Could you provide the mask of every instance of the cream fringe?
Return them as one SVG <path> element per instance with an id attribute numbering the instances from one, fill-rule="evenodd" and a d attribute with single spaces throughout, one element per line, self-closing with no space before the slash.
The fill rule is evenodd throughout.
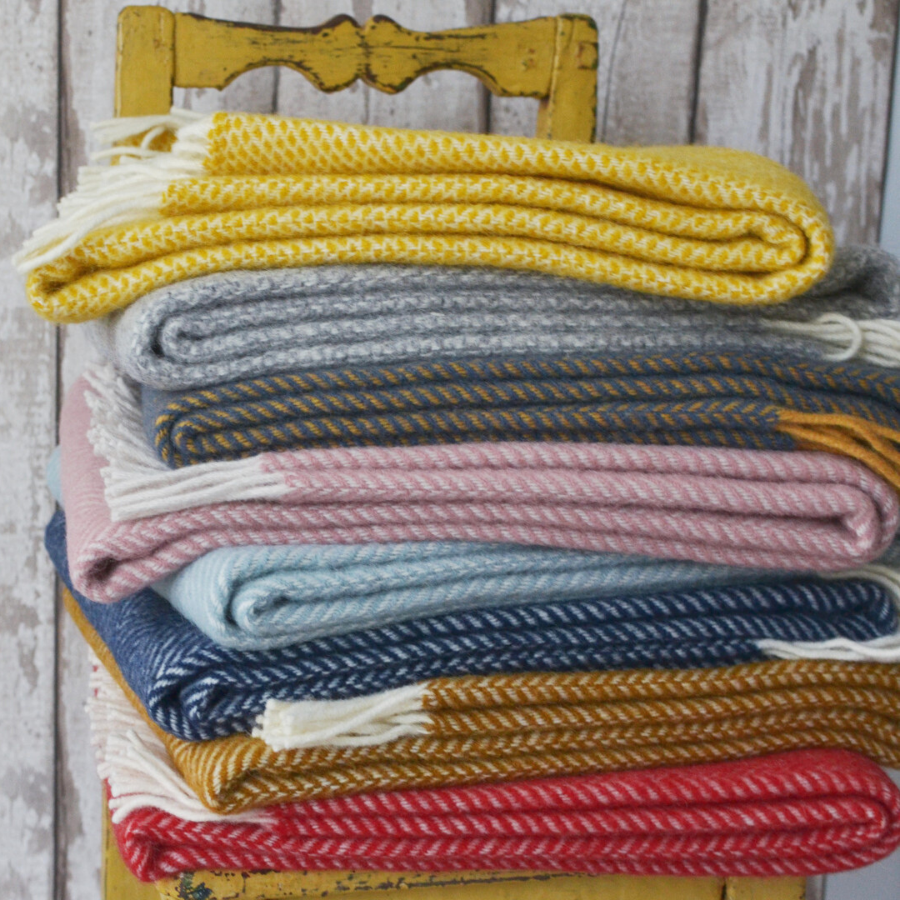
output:
<path id="1" fill-rule="evenodd" d="M 421 683 L 349 700 L 312 700 L 287 702 L 268 699 L 264 711 L 257 719 L 257 726 L 251 733 L 277 751 L 310 747 L 358 747 L 386 743 L 404 737 L 426 735 L 431 716 L 422 709 L 427 683 Z"/>
<path id="2" fill-rule="evenodd" d="M 92 744 L 95 748 L 99 774 L 108 784 L 110 793 L 109 806 L 113 822 L 120 822 L 137 809 L 150 807 L 159 809 L 186 820 L 195 822 L 218 821 L 266 822 L 270 818 L 263 812 L 247 812 L 234 815 L 223 815 L 212 812 L 205 807 L 174 766 L 165 748 L 93 652 L 88 651 L 93 668 L 90 678 L 90 694 L 86 705 L 90 721 Z"/>
<path id="3" fill-rule="evenodd" d="M 297 749 L 316 746 L 342 747 L 381 744 L 403 737 L 425 734 L 431 717 L 422 709 L 427 682 L 351 700 L 331 701 L 267 701 L 265 712 L 259 716 L 253 734 L 275 750 Z M 821 642 L 791 642 L 761 639 L 756 645 L 770 656 L 785 659 L 824 659 L 849 661 L 900 662 L 900 632 L 867 642 L 857 642 L 843 637 Z M 822 577 L 847 579 L 860 578 L 880 583 L 889 590 L 896 605 L 900 608 L 900 572 L 874 563 L 852 571 Z"/>
<path id="4" fill-rule="evenodd" d="M 126 117 L 99 123 L 93 128 L 100 140 L 115 142 L 147 133 L 137 148 L 121 147 L 99 152 L 96 158 L 117 157 L 120 164 L 113 166 L 88 165 L 79 168 L 76 189 L 58 202 L 58 219 L 37 229 L 12 260 L 23 276 L 62 257 L 94 230 L 158 215 L 165 190 L 173 181 L 202 175 L 211 117 L 174 108 L 168 116 Z M 171 151 L 162 152 L 150 150 L 149 143 L 165 130 L 173 130 L 178 137 Z"/>
<path id="5" fill-rule="evenodd" d="M 891 663 L 900 662 L 900 632 L 865 642 L 859 642 L 844 638 L 835 638 L 821 642 L 791 642 L 772 640 L 761 640 L 756 643 L 761 650 L 773 656 L 784 659 L 821 659 Z M 820 578 L 863 579 L 879 583 L 889 591 L 896 607 L 900 610 L 900 571 L 878 564 L 869 564 L 854 570 L 832 574 L 820 574 Z"/>
<path id="6" fill-rule="evenodd" d="M 827 359 L 837 362 L 859 359 L 872 364 L 892 368 L 900 366 L 900 322 L 889 319 L 877 319 L 856 321 L 840 313 L 827 313 L 810 322 L 797 322 L 772 320 L 765 323 L 768 327 L 781 332 L 814 339 L 837 349 L 825 355 Z"/>
<path id="7" fill-rule="evenodd" d="M 262 472 L 258 456 L 236 461 L 202 463 L 178 469 L 170 469 L 155 455 L 143 431 L 139 403 L 130 385 L 109 365 L 93 365 L 83 373 L 91 389 L 85 392 L 85 399 L 91 412 L 91 424 L 87 436 L 94 451 L 109 463 L 100 470 L 104 485 L 104 495 L 113 522 L 129 520 L 223 502 L 273 500 L 283 497 L 289 490 L 279 474 Z"/>

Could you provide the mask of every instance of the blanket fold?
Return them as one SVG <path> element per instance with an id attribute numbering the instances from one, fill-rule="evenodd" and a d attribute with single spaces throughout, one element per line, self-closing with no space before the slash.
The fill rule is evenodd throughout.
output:
<path id="1" fill-rule="evenodd" d="M 495 136 L 409 131 L 256 115 L 217 113 L 180 128 L 173 150 L 154 155 L 145 151 L 111 169 L 84 170 L 75 192 L 60 203 L 60 219 L 38 231 L 17 259 L 34 309 L 52 321 L 83 321 L 123 307 L 151 290 L 191 276 L 238 269 L 377 262 L 490 266 L 538 271 L 678 297 L 742 304 L 764 304 L 787 300 L 821 278 L 832 260 L 833 238 L 823 209 L 804 182 L 774 162 L 740 151 L 696 146 L 631 148 Z M 106 131 L 110 141 L 147 130 L 145 119 L 132 123 L 117 121 Z"/>
<path id="2" fill-rule="evenodd" d="M 164 755 L 164 749 L 101 667 L 91 680 L 96 692 L 89 702 L 92 737 L 110 797 L 114 833 L 127 865 L 137 877 L 150 881 L 193 868 L 455 871 L 470 869 L 536 870 L 548 872 L 708 875 L 809 875 L 867 864 L 889 853 L 900 841 L 900 792 L 877 766 L 857 754 L 830 750 L 795 751 L 728 763 L 429 790 L 407 790 L 274 806 L 242 816 L 217 816 L 202 809 L 192 791 Z"/>
<path id="3" fill-rule="evenodd" d="M 682 356 L 483 358 L 371 368 L 345 368 L 292 373 L 181 392 L 162 392 L 145 387 L 142 393 L 143 423 L 148 440 L 170 467 L 242 458 L 266 451 L 341 446 L 397 446 L 488 441 L 555 441 L 718 446 L 761 450 L 824 449 L 858 459 L 900 489 L 900 373 L 859 363 L 797 362 L 743 353 L 721 354 L 690 353 Z"/>
<path id="4" fill-rule="evenodd" d="M 900 268 L 894 257 L 875 246 L 840 247 L 825 279 L 803 295 L 773 307 L 723 307 L 550 276 L 497 269 L 379 265 L 336 266 L 258 271 L 239 270 L 189 279 L 152 292 L 125 309 L 91 323 L 90 328 L 105 357 L 135 381 L 165 390 L 205 387 L 235 380 L 343 365 L 367 366 L 506 355 L 634 355 L 727 352 L 800 360 L 857 358 L 874 364 L 897 367 L 900 358 Z"/>
<path id="5" fill-rule="evenodd" d="M 838 571 L 877 559 L 889 549 L 898 526 L 898 499 L 889 485 L 855 462 L 832 454 L 743 451 L 712 448 L 563 444 L 499 443 L 407 448 L 368 448 L 269 453 L 238 461 L 204 464 L 171 471 L 155 458 L 143 438 L 134 401 L 118 378 L 104 370 L 73 385 L 61 414 L 62 491 L 70 528 L 69 561 L 75 588 L 96 601 L 117 600 L 166 577 L 212 549 L 233 546 L 459 540 L 510 543 L 629 554 L 767 569 Z"/>
<path id="6" fill-rule="evenodd" d="M 900 767 L 900 729 L 897 717 L 900 677 L 897 665 L 806 660 L 753 663 L 713 669 L 505 675 L 433 680 L 413 687 L 401 725 L 408 737 L 383 729 L 369 745 L 274 750 L 260 739 L 240 734 L 203 742 L 184 742 L 149 722 L 178 770 L 204 806 L 216 813 L 234 813 L 274 804 L 387 790 L 510 782 L 524 779 L 731 760 L 794 749 L 831 748 L 857 751 L 886 766 Z M 143 717 L 147 712 L 123 677 L 112 655 L 75 603 L 72 616 L 98 657 Z"/>
<path id="7" fill-rule="evenodd" d="M 891 597 L 878 583 L 855 580 L 820 582 L 813 579 L 685 593 L 533 604 L 440 615 L 312 639 L 299 631 L 280 649 L 248 651 L 222 648 L 201 633 L 149 588 L 116 604 L 98 604 L 73 591 L 65 560 L 64 522 L 58 513 L 47 528 L 47 547 L 66 586 L 65 604 L 72 609 L 75 604 L 108 648 L 123 676 L 157 726 L 184 740 L 205 740 L 251 729 L 269 700 L 336 700 L 361 697 L 437 677 L 534 671 L 582 671 L 650 667 L 699 667 L 765 659 L 761 641 L 803 642 L 801 653 L 815 656 L 817 643 L 842 638 L 865 654 L 870 640 L 884 653 L 883 641 L 891 634 L 897 656 L 897 612 Z"/>

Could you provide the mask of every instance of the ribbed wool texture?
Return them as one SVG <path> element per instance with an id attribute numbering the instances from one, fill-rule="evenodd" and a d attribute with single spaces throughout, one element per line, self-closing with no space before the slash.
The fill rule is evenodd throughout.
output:
<path id="1" fill-rule="evenodd" d="M 858 459 L 900 489 L 900 373 L 860 363 L 799 362 L 743 353 L 716 354 L 694 353 L 681 356 L 483 358 L 368 368 L 344 368 L 293 373 L 182 392 L 143 391 L 144 431 L 162 459 L 172 467 L 251 456 L 264 451 L 339 446 L 388 446 L 489 441 L 563 441 L 722 446 L 757 450 L 824 449 Z"/>
<path id="2" fill-rule="evenodd" d="M 102 456 L 95 451 L 88 394 L 98 397 L 82 378 L 69 393 L 61 414 L 62 490 L 70 528 L 69 561 L 74 587 L 96 601 L 118 600 L 167 576 L 210 550 L 228 546 L 454 540 L 500 542 L 641 555 L 748 567 L 837 571 L 879 558 L 891 544 L 898 525 L 898 497 L 889 485 L 855 462 L 831 454 L 754 452 L 708 448 L 562 444 L 480 444 L 411 448 L 370 448 L 270 453 L 242 461 L 193 466 L 173 473 L 146 463 L 140 435 L 128 443 L 106 440 Z M 104 478 L 114 481 L 117 453 L 132 467 L 126 490 L 136 489 L 142 506 L 168 511 L 128 521 L 113 521 Z"/>
<path id="3" fill-rule="evenodd" d="M 900 767 L 900 742 L 896 715 L 900 694 L 900 666 L 822 661 L 772 661 L 712 669 L 489 676 L 428 681 L 423 698 L 429 720 L 427 734 L 370 746 L 274 751 L 259 739 L 240 734 L 203 742 L 185 742 L 152 725 L 181 774 L 204 805 L 217 813 L 232 813 L 279 803 L 389 790 L 516 781 L 525 779 L 729 760 L 794 749 L 833 748 L 858 751 L 886 767 Z M 119 670 L 110 652 L 75 604 L 72 617 L 95 652 L 138 710 L 147 713 Z"/>
<path id="4" fill-rule="evenodd" d="M 694 351 L 741 352 L 751 357 L 776 355 L 793 359 L 856 359 L 895 367 L 900 361 L 900 268 L 893 257 L 876 247 L 840 247 L 826 277 L 806 294 L 773 307 L 722 307 L 544 275 L 489 268 L 365 265 L 225 272 L 179 282 L 148 294 L 124 310 L 93 322 L 90 330 L 106 357 L 136 381 L 162 389 L 201 388 L 234 380 L 340 365 L 381 365 L 499 355 L 683 354 Z"/>
<path id="5" fill-rule="evenodd" d="M 278 650 L 254 651 L 229 650 L 214 644 L 149 588 L 116 604 L 97 604 L 72 591 L 65 560 L 64 522 L 58 513 L 47 529 L 47 547 L 67 587 L 66 606 L 76 604 L 108 648 L 127 682 L 158 726 L 184 740 L 200 740 L 251 731 L 267 700 L 326 700 L 359 697 L 437 677 L 531 671 L 582 671 L 644 667 L 695 667 L 765 659 L 757 644 L 760 639 L 813 642 L 842 637 L 865 642 L 897 631 L 897 611 L 885 590 L 873 582 L 808 580 L 688 593 L 536 604 L 436 616 L 296 643 Z"/>
<path id="6" fill-rule="evenodd" d="M 172 151 L 153 161 L 124 162 L 105 181 L 100 173 L 61 205 L 72 215 L 46 240 L 37 235 L 19 261 L 23 272 L 45 259 L 28 278 L 28 296 L 37 312 L 55 321 L 80 321 L 124 307 L 152 289 L 193 276 L 242 268 L 264 269 L 338 262 L 391 262 L 450 265 L 484 265 L 540 271 L 673 296 L 744 304 L 779 302 L 802 292 L 823 275 L 832 259 L 833 238 L 823 209 L 803 181 L 772 161 L 738 151 L 704 147 L 625 148 L 498 136 L 406 131 L 266 116 L 218 113 L 183 130 Z M 54 251 L 53 242 L 65 237 L 69 241 Z"/>
<path id="7" fill-rule="evenodd" d="M 473 869 L 532 870 L 592 874 L 763 876 L 782 875 L 809 876 L 868 865 L 892 852 L 900 841 L 900 792 L 879 768 L 859 755 L 834 751 L 798 751 L 752 760 L 646 771 L 528 781 L 506 785 L 385 793 L 271 808 L 267 823 L 189 822 L 155 809 L 140 809 L 112 827 L 127 867 L 141 880 L 149 881 L 196 868 L 208 869 L 446 871 Z"/>

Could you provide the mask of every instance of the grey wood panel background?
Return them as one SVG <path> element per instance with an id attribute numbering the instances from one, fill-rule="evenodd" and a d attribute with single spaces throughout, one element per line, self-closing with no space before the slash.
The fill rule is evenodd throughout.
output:
<path id="1" fill-rule="evenodd" d="M 93 900 L 98 896 L 100 802 L 83 705 L 87 682 L 86 652 L 79 636 L 61 612 L 50 566 L 41 548 L 41 532 L 53 506 L 43 484 L 43 465 L 55 440 L 59 399 L 83 367 L 90 353 L 78 328 L 56 331 L 25 308 L 20 283 L 7 259 L 31 229 L 51 217 L 57 197 L 69 189 L 90 148 L 88 124 L 111 115 L 116 17 L 124 0 L 1 0 L 0 5 L 0 379 L 0 598 L 0 750 L 0 899 Z M 342 12 L 363 20 L 375 14 L 389 15 L 407 27 L 428 30 L 570 12 L 593 15 L 600 29 L 598 139 L 611 143 L 717 143 L 758 151 L 784 163 L 809 180 L 831 213 L 839 240 L 875 240 L 878 230 L 899 0 L 532 0 L 177 0 L 169 8 L 238 20 L 310 27 Z M 195 109 L 233 108 L 403 126 L 530 134 L 537 110 L 533 102 L 488 97 L 476 82 L 461 73 L 432 73 L 395 98 L 357 86 L 334 96 L 317 93 L 298 72 L 259 69 L 240 78 L 224 91 L 180 91 L 177 102 Z"/>

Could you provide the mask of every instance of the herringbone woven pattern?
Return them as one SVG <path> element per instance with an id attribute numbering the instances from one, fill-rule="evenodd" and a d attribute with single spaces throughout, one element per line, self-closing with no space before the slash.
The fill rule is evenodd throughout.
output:
<path id="1" fill-rule="evenodd" d="M 127 477 L 148 505 L 164 500 L 167 512 L 116 522 L 108 503 L 104 478 L 113 475 L 120 452 L 130 465 L 143 441 L 107 441 L 103 457 L 94 450 L 88 383 L 82 378 L 68 395 L 61 415 L 62 491 L 70 528 L 69 560 L 74 587 L 98 602 L 120 599 L 170 574 L 210 550 L 225 546 L 461 540 L 562 547 L 772 569 L 836 571 L 873 560 L 888 550 L 898 527 L 898 503 L 896 491 L 861 465 L 833 454 L 755 452 L 709 448 L 533 443 L 504 443 L 405 448 L 369 448 L 269 453 L 247 460 L 167 471 L 156 461 L 136 466 Z M 209 490 L 237 491 L 242 484 L 262 484 L 265 490 L 247 489 L 242 501 L 209 503 Z M 116 489 L 120 498 L 130 489 L 124 482 Z"/>
<path id="2" fill-rule="evenodd" d="M 755 760 L 589 776 L 575 776 L 498 785 L 374 794 L 269 808 L 267 823 L 190 822 L 155 809 L 139 809 L 113 827 L 127 865 L 142 880 L 153 880 L 194 868 L 299 870 L 340 868 L 395 871 L 447 871 L 465 869 L 537 870 L 570 872 L 699 875 L 814 875 L 868 864 L 890 853 L 900 841 L 900 791 L 873 763 L 851 752 L 816 750 L 771 755 Z"/>
<path id="3" fill-rule="evenodd" d="M 686 668 L 765 659 L 756 642 L 762 639 L 814 642 L 841 636 L 864 642 L 897 630 L 897 612 L 886 590 L 873 582 L 845 580 L 824 583 L 813 579 L 682 593 L 534 604 L 435 616 L 311 640 L 301 629 L 294 634 L 295 643 L 278 650 L 248 652 L 221 648 L 190 624 L 149 588 L 116 604 L 96 604 L 72 591 L 65 559 L 64 524 L 58 513 L 47 529 L 47 547 L 68 589 L 63 596 L 68 609 L 77 606 L 115 659 L 123 676 L 157 726 L 184 740 L 205 740 L 251 729 L 267 700 L 338 699 L 363 696 L 437 677 L 536 671 L 581 671 L 646 667 Z"/>
<path id="4" fill-rule="evenodd" d="M 153 726 L 180 772 L 208 808 L 218 812 L 233 812 L 278 803 L 388 790 L 488 783 L 737 759 L 792 749 L 835 748 L 858 751 L 884 766 L 900 767 L 900 729 L 896 715 L 900 698 L 900 667 L 894 665 L 813 661 L 778 661 L 711 669 L 490 676 L 437 680 L 427 683 L 424 704 L 430 719 L 426 735 L 373 746 L 274 751 L 260 740 L 240 734 L 204 742 L 184 742 Z M 128 685 L 109 651 L 79 610 L 71 609 L 77 624 L 102 662 L 138 709 L 146 712 Z"/>
<path id="5" fill-rule="evenodd" d="M 205 461 L 240 458 L 271 450 L 341 446 L 391 446 L 451 442 L 521 440 L 704 445 L 777 450 L 809 447 L 832 450 L 857 458 L 900 488 L 900 374 L 880 367 L 856 363 L 799 362 L 763 356 L 694 353 L 681 356 L 503 358 L 408 364 L 389 367 L 318 370 L 172 393 L 143 389 L 145 430 L 163 460 L 174 467 Z"/>
<path id="6" fill-rule="evenodd" d="M 94 230 L 60 258 L 39 267 L 28 277 L 28 295 L 37 312 L 56 321 L 81 321 L 121 308 L 154 288 L 215 271 L 372 262 L 491 266 L 535 270 L 675 296 L 739 304 L 780 302 L 801 292 L 823 276 L 831 260 L 833 239 L 822 207 L 801 180 L 769 160 L 736 151 L 702 147 L 628 148 L 492 136 L 415 132 L 272 117 L 218 113 L 185 129 L 172 151 L 161 156 L 158 175 L 138 185 L 128 168 L 111 175 L 154 200 L 160 217 L 146 218 L 146 201 L 127 222 L 128 193 L 114 211 L 118 225 Z M 76 195 L 68 206 L 90 209 L 92 198 Z M 139 161 L 137 173 L 156 164 Z"/>

